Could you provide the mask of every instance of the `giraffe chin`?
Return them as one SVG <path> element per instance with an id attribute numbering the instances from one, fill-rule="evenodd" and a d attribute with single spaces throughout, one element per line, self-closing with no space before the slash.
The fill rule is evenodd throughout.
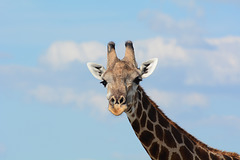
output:
<path id="1" fill-rule="evenodd" d="M 113 106 L 111 105 L 110 104 L 108 108 L 110 112 L 116 116 L 118 116 L 122 114 L 127 108 L 127 105 L 114 104 L 116 105 Z"/>

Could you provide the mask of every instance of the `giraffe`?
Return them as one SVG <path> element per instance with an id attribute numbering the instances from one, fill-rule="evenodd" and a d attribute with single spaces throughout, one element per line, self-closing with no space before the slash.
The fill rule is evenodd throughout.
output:
<path id="1" fill-rule="evenodd" d="M 107 88 L 107 98 L 109 102 L 108 108 L 111 113 L 118 116 L 125 112 L 132 127 L 136 135 L 152 160 L 240 160 L 240 156 L 236 153 L 223 151 L 212 148 L 197 139 L 168 118 L 159 108 L 147 95 L 143 89 L 139 84 L 142 79 L 147 77 L 152 74 L 157 65 L 158 59 L 155 58 L 145 62 L 138 69 L 132 41 L 126 41 L 125 45 L 126 49 L 124 58 L 121 60 L 117 57 L 115 49 L 115 42 L 109 42 L 107 46 L 107 67 L 106 69 L 101 65 L 94 63 L 88 63 L 87 66 L 94 77 L 100 80 L 103 85 Z"/>

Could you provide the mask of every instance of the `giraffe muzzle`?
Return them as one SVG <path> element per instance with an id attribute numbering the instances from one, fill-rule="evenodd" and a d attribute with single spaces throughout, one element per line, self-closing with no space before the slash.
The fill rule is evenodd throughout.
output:
<path id="1" fill-rule="evenodd" d="M 126 102 L 126 98 L 123 96 L 121 96 L 116 100 L 115 96 L 112 96 L 109 101 L 109 106 L 108 108 L 110 112 L 116 116 L 118 116 L 122 114 L 127 108 Z"/>

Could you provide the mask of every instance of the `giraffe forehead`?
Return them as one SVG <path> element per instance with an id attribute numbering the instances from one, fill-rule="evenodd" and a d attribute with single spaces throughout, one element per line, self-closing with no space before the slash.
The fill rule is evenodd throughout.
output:
<path id="1" fill-rule="evenodd" d="M 115 63 L 112 67 L 108 68 L 106 74 L 103 76 L 108 79 L 110 78 L 108 77 L 112 77 L 114 80 L 114 81 L 121 79 L 133 78 L 140 75 L 140 71 L 135 67 L 133 65 L 129 64 L 128 63 L 123 61 L 118 61 L 120 62 Z"/>
<path id="2" fill-rule="evenodd" d="M 135 70 L 135 67 L 132 65 L 124 61 L 120 61 L 114 64 L 116 65 L 113 65 L 112 70 L 117 71 L 122 71 L 122 70 L 126 71 L 130 71 Z"/>

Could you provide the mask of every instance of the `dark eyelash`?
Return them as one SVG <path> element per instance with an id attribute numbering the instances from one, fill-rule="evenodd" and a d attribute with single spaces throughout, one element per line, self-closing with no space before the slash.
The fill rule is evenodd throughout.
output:
<path id="1" fill-rule="evenodd" d="M 142 78 L 141 77 L 137 77 L 132 81 L 138 85 L 140 82 L 141 80 L 142 82 Z"/>
<path id="2" fill-rule="evenodd" d="M 104 85 L 105 88 L 107 84 L 107 81 L 105 80 L 101 81 L 100 83 Z"/>

